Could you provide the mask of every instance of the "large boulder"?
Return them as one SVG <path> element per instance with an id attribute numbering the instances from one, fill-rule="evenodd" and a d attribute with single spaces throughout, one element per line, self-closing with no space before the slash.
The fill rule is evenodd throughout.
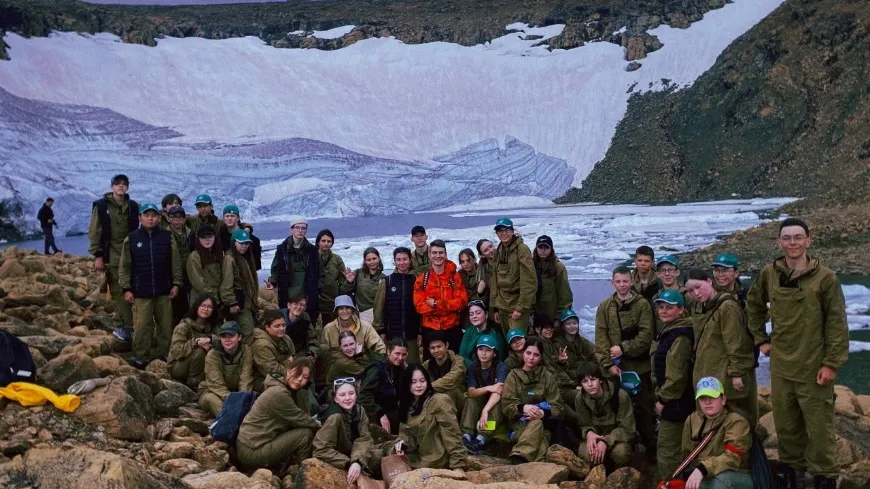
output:
<path id="1" fill-rule="evenodd" d="M 38 370 L 37 377 L 41 384 L 58 393 L 65 393 L 68 387 L 76 382 L 100 377 L 100 374 L 93 360 L 88 356 L 82 353 L 72 353 L 58 356 L 50 361 Z"/>
<path id="2" fill-rule="evenodd" d="M 229 453 L 227 452 L 226 445 L 216 443 L 205 447 L 196 447 L 193 454 L 193 459 L 200 463 L 204 470 L 222 470 L 229 464 Z"/>
<path id="3" fill-rule="evenodd" d="M 419 489 L 423 488 L 430 489 L 559 489 L 556 484 L 531 484 L 520 481 L 494 482 L 481 484 L 476 484 L 468 479 L 466 475 L 455 471 L 438 469 L 428 469 L 424 468 L 401 474 L 394 479 L 389 489 Z M 309 489 L 295 485 L 293 489 Z"/>
<path id="4" fill-rule="evenodd" d="M 642 474 L 637 470 L 630 467 L 623 467 L 611 473 L 600 487 L 600 489 L 639 489 L 643 487 Z"/>
<path id="5" fill-rule="evenodd" d="M 346 482 L 347 473 L 337 469 L 315 458 L 311 458 L 303 461 L 294 480 L 293 489 L 351 489 L 354 487 Z"/>
<path id="6" fill-rule="evenodd" d="M 835 388 L 835 414 L 852 419 L 858 419 L 862 414 L 858 399 L 854 392 L 846 386 L 836 385 Z"/>
<path id="7" fill-rule="evenodd" d="M 112 380 L 109 385 L 99 388 L 84 396 L 81 405 L 74 413 L 77 418 L 86 423 L 102 426 L 107 434 L 116 438 L 138 441 L 144 439 L 147 432 L 147 428 L 154 416 L 153 400 L 150 388 L 134 377 L 120 377 Z"/>
<path id="8" fill-rule="evenodd" d="M 550 463 L 533 462 L 519 465 L 508 465 L 483 469 L 477 472 L 467 472 L 467 479 L 476 484 L 486 484 L 496 482 L 521 482 L 534 485 L 551 484 L 557 484 L 568 479 L 569 471 L 565 466 Z"/>
<path id="9" fill-rule="evenodd" d="M 22 457 L 0 468 L 0 487 L 38 487 L 42 489 L 65 489 L 76 488 L 99 489 L 178 489 L 183 487 L 178 479 L 156 471 L 150 470 L 134 461 L 115 454 L 82 447 L 77 447 L 72 449 L 42 448 L 31 449 Z"/>
<path id="10" fill-rule="evenodd" d="M 5 317 L 0 323 L 0 331 L 4 331 L 20 338 L 27 336 L 46 336 L 46 329 L 42 326 L 30 324 L 15 317 Z"/>
<path id="11" fill-rule="evenodd" d="M 176 477 L 183 477 L 189 475 L 203 472 L 201 465 L 197 462 L 193 460 L 181 458 L 167 460 L 159 465 L 160 470 Z"/>
<path id="12" fill-rule="evenodd" d="M 157 414 L 168 416 L 172 416 L 178 414 L 178 408 L 187 403 L 195 402 L 197 396 L 188 386 L 172 380 L 160 379 L 161 390 L 154 398 L 154 404 Z"/>
<path id="13" fill-rule="evenodd" d="M 32 336 L 22 337 L 21 340 L 29 346 L 39 351 L 47 359 L 51 359 L 57 357 L 66 348 L 72 345 L 76 345 L 82 343 L 83 339 L 73 336 L 61 335 L 55 336 Z"/>
<path id="14" fill-rule="evenodd" d="M 572 451 L 560 445 L 551 445 L 547 452 L 545 460 L 550 463 L 560 465 L 567 468 L 572 479 L 581 480 L 585 479 L 589 473 L 590 469 L 590 464 L 578 456 Z"/>
<path id="15" fill-rule="evenodd" d="M 590 487 L 599 488 L 603 484 L 606 479 L 606 471 L 603 464 L 599 464 L 591 469 L 586 477 L 583 481 Z"/>
<path id="16" fill-rule="evenodd" d="M 99 356 L 93 359 L 95 365 L 101 376 L 117 375 L 121 367 L 124 363 L 120 358 L 112 356 L 105 355 L 103 356 Z"/>
<path id="17" fill-rule="evenodd" d="M 223 472 L 207 471 L 202 473 L 189 475 L 181 479 L 194 489 L 273 489 L 272 485 L 263 481 L 264 480 L 250 478 L 239 472 Z"/>

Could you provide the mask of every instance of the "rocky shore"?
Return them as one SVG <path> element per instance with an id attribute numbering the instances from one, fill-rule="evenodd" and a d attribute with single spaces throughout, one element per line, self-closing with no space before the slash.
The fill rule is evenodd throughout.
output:
<path id="1" fill-rule="evenodd" d="M 45 256 L 11 247 L 0 254 L 0 330 L 14 334 L 27 343 L 38 365 L 38 383 L 63 394 L 74 381 L 110 376 L 108 384 L 82 396 L 80 407 L 68 415 L 50 405 L 29 407 L 0 398 L 0 486 L 9 489 L 39 488 L 140 489 L 348 489 L 344 473 L 312 458 L 280 475 L 264 469 L 244 474 L 234 466 L 227 446 L 210 438 L 207 426 L 213 421 L 197 408 L 195 392 L 168 377 L 163 361 L 153 361 L 144 372 L 128 366 L 116 340 L 109 334 L 111 303 L 98 290 L 98 280 L 88 259 L 63 255 Z M 650 468 L 639 456 L 633 464 L 606 477 L 601 466 L 593 468 L 565 448 L 552 446 L 545 462 L 510 466 L 505 444 L 495 443 L 488 455 L 470 457 L 471 470 L 464 474 L 446 470 L 421 469 L 402 475 L 394 483 L 392 488 L 509 489 L 635 489 L 655 487 Z M 837 451 L 844 473 L 839 488 L 844 489 L 866 488 L 870 482 L 870 396 L 858 396 L 845 387 L 838 387 L 836 404 L 838 428 Z M 761 389 L 759 401 L 762 416 L 759 431 L 773 465 L 777 462 L 776 437 L 767 390 Z M 384 440 L 388 435 L 375 425 L 371 429 L 378 440 Z"/>

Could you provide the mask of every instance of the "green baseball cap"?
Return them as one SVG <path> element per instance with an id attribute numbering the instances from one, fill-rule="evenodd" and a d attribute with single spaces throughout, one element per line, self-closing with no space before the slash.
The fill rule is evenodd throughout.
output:
<path id="1" fill-rule="evenodd" d="M 145 212 L 152 211 L 159 214 L 160 210 L 156 204 L 150 203 L 144 203 L 140 206 L 139 210 L 139 214 L 141 215 L 145 213 Z"/>
<path id="2" fill-rule="evenodd" d="M 504 217 L 497 219 L 495 226 L 495 230 L 498 230 L 500 228 L 506 228 L 513 229 L 514 227 L 512 220 L 508 218 Z"/>
<path id="3" fill-rule="evenodd" d="M 238 229 L 234 231 L 231 236 L 231 239 L 239 243 L 251 243 L 252 241 L 249 234 L 246 230 L 242 229 Z"/>
<path id="4" fill-rule="evenodd" d="M 680 267 L 679 260 L 675 256 L 671 255 L 665 255 L 658 258 L 656 262 L 656 266 L 657 268 L 664 263 L 668 263 L 678 268 Z"/>
<path id="5" fill-rule="evenodd" d="M 736 269 L 738 268 L 739 264 L 738 258 L 732 254 L 724 253 L 716 256 L 712 266 L 719 266 Z"/>
<path id="6" fill-rule="evenodd" d="M 509 345 L 513 339 L 520 338 L 525 338 L 526 336 L 524 332 L 520 329 L 516 328 L 509 330 L 506 336 L 507 341 Z"/>
<path id="7" fill-rule="evenodd" d="M 227 214 L 229 213 L 237 215 L 235 216 L 240 216 L 240 212 L 238 206 L 234 205 L 228 205 L 223 208 L 223 210 L 222 214 Z"/>
<path id="8" fill-rule="evenodd" d="M 195 205 L 203 204 L 212 205 L 212 199 L 209 195 L 205 194 L 201 194 L 196 196 L 195 201 Z"/>
<path id="9" fill-rule="evenodd" d="M 724 394 L 724 390 L 720 381 L 714 377 L 705 377 L 700 379 L 696 387 L 696 393 L 695 398 L 698 399 L 703 396 L 714 398 L 717 398 Z"/>
<path id="10" fill-rule="evenodd" d="M 497 348 L 497 344 L 495 339 L 489 335 L 481 335 L 477 341 L 476 347 L 487 347 L 493 350 Z"/>
<path id="11" fill-rule="evenodd" d="M 227 321 L 221 325 L 218 335 L 222 336 L 227 335 L 240 334 L 240 327 L 236 321 Z"/>
<path id="12" fill-rule="evenodd" d="M 668 289 L 661 292 L 658 298 L 655 299 L 655 302 L 662 302 L 673 305 L 677 305 L 685 308 L 685 301 L 683 295 L 677 290 Z"/>
<path id="13" fill-rule="evenodd" d="M 563 322 L 570 318 L 574 318 L 578 320 L 579 322 L 579 315 L 572 309 L 565 309 L 560 312 L 558 317 L 560 322 Z"/>

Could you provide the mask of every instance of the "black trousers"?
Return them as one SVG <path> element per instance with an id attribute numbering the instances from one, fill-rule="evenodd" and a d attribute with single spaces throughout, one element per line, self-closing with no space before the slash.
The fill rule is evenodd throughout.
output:
<path id="1" fill-rule="evenodd" d="M 46 226 L 42 227 L 44 235 L 44 254 L 49 254 L 50 249 L 53 249 L 53 253 L 57 253 L 59 251 L 55 243 L 55 240 L 53 232 L 53 225 L 51 226 Z"/>

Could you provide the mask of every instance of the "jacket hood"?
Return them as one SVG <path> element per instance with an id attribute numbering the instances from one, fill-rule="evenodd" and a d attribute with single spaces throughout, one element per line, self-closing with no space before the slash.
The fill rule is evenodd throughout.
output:
<path id="1" fill-rule="evenodd" d="M 452 274 L 457 273 L 458 268 L 456 264 L 452 261 L 448 259 L 448 260 L 445 261 L 444 272 L 445 273 L 452 275 Z"/>
<path id="2" fill-rule="evenodd" d="M 270 375 L 265 377 L 264 384 L 264 390 L 274 386 L 280 386 L 284 388 L 289 390 L 286 384 L 281 380 L 277 379 Z"/>
<path id="3" fill-rule="evenodd" d="M 186 317 L 182 319 L 182 322 L 188 325 L 194 332 L 199 333 L 207 333 L 209 330 L 209 324 L 202 324 L 195 320 Z"/>
<path id="4" fill-rule="evenodd" d="M 773 265 L 777 272 L 785 277 L 790 281 L 796 280 L 813 275 L 817 272 L 821 264 L 819 260 L 808 255 L 808 267 L 801 270 L 792 270 L 788 265 L 784 256 L 779 257 L 774 261 Z"/>
<path id="5" fill-rule="evenodd" d="M 681 317 L 670 323 L 664 325 L 660 334 L 662 334 L 668 331 L 678 328 L 686 327 L 693 328 L 693 320 L 689 317 Z"/>

